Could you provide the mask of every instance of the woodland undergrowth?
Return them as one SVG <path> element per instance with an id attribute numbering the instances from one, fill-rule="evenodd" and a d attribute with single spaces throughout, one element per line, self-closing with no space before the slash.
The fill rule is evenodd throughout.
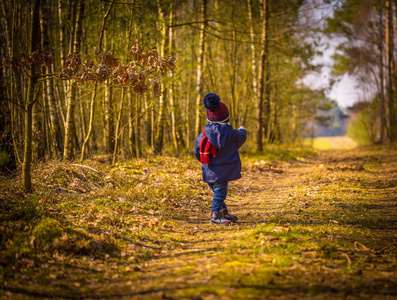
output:
<path id="1" fill-rule="evenodd" d="M 110 297 L 147 298 L 243 299 L 247 294 L 252 298 L 289 296 L 330 298 L 334 297 L 385 296 L 396 297 L 397 217 L 397 151 L 394 147 L 370 148 L 346 152 L 316 152 L 306 149 L 282 149 L 274 146 L 261 155 L 243 153 L 243 179 L 231 184 L 229 204 L 233 211 L 239 214 L 240 222 L 226 228 L 209 225 L 208 219 L 211 203 L 211 195 L 208 188 L 201 180 L 201 165 L 191 156 L 176 157 L 162 156 L 123 161 L 113 166 L 106 163 L 106 159 L 95 157 L 80 164 L 51 161 L 36 164 L 33 174 L 34 193 L 26 194 L 21 187 L 20 174 L 0 178 L 0 296 L 7 299 L 59 297 L 73 299 Z"/>

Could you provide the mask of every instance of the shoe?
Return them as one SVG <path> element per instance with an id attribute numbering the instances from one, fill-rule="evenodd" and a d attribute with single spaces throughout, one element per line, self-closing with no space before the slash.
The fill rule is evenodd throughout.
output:
<path id="1" fill-rule="evenodd" d="M 231 221 L 232 222 L 236 222 L 238 219 L 238 217 L 229 213 L 227 209 L 228 208 L 225 208 L 220 211 L 220 215 L 224 218 Z"/>
<path id="2" fill-rule="evenodd" d="M 211 217 L 210 222 L 212 225 L 226 225 L 226 226 L 231 224 L 231 221 L 222 216 L 219 211 L 214 211 L 211 213 Z"/>

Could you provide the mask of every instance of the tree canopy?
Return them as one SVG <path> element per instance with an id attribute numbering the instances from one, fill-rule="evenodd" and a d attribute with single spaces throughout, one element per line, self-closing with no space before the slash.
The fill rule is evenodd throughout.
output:
<path id="1" fill-rule="evenodd" d="M 263 151 L 263 145 L 298 143 L 305 132 L 307 123 L 315 120 L 318 107 L 328 101 L 324 90 L 313 90 L 302 83 L 302 78 L 319 68 L 312 62 L 319 49 L 315 37 L 326 33 L 343 41 L 335 54 L 334 77 L 348 72 L 357 77 L 365 88 L 372 87 L 378 91 L 371 101 L 373 114 L 382 115 L 372 122 L 373 142 L 394 141 L 396 119 L 394 62 L 395 2 L 385 0 L 380 2 L 351 0 L 338 1 L 302 0 L 287 1 L 265 0 L 220 0 L 180 1 L 158 0 L 101 1 L 97 0 L 49 0 L 31 1 L 13 0 L 1 3 L 0 53 L 2 64 L 1 86 L 2 90 L 2 132 L 2 152 L 14 166 L 28 157 L 29 148 L 22 151 L 24 145 L 32 143 L 32 159 L 37 160 L 49 157 L 66 160 L 89 157 L 100 154 L 108 155 L 113 163 L 120 157 L 139 157 L 145 153 L 190 149 L 199 130 L 204 126 L 205 114 L 202 99 L 207 92 L 216 92 L 230 109 L 231 123 L 236 128 L 238 117 L 252 135 L 245 149 Z M 326 5 L 334 9 L 323 32 L 318 16 Z M 27 97 L 33 66 L 36 66 L 33 94 Z M 24 136 L 32 127 L 32 138 Z M 31 126 L 24 117 L 32 115 Z M 31 104 L 31 111 L 25 107 Z"/>

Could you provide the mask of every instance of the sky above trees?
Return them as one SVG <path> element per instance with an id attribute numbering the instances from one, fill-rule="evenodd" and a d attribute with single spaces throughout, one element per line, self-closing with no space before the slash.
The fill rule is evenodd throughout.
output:
<path id="1" fill-rule="evenodd" d="M 336 79 L 331 75 L 334 61 L 332 57 L 337 52 L 337 48 L 339 44 L 343 43 L 344 39 L 340 37 L 330 37 L 320 31 L 316 35 L 312 41 L 318 43 L 317 50 L 319 53 L 313 57 L 313 64 L 318 65 L 321 69 L 306 76 L 302 80 L 309 88 L 316 89 L 326 89 L 326 96 L 335 101 L 342 108 L 346 108 L 350 107 L 355 103 L 366 98 L 362 91 L 358 86 L 356 80 L 348 74 L 345 74 L 337 79 L 332 85 L 331 81 Z M 323 29 L 327 22 L 327 18 L 333 18 L 333 13 L 335 8 L 341 6 L 341 1 L 331 1 L 331 3 L 326 3 L 327 1 L 314 1 L 309 1 L 307 5 L 313 6 L 312 15 L 319 29 Z"/>

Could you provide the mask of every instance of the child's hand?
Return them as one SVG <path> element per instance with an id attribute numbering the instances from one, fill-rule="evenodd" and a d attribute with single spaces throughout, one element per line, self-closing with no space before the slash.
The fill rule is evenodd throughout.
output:
<path id="1" fill-rule="evenodd" d="M 242 129 L 246 130 L 244 126 L 240 126 L 238 129 L 238 130 Z"/>

